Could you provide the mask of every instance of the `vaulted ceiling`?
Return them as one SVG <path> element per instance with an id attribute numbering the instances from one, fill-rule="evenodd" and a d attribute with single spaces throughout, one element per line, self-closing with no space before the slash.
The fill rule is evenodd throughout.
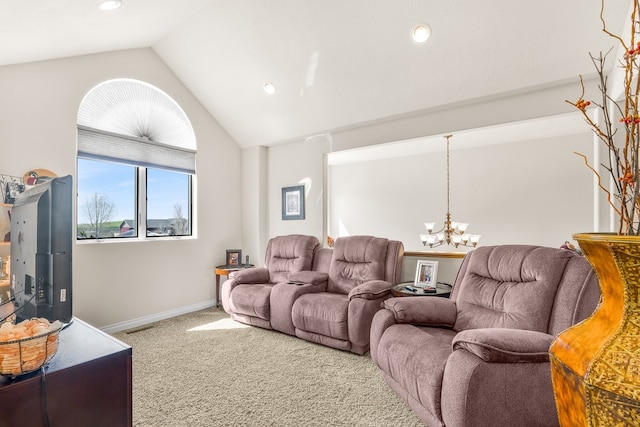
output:
<path id="1" fill-rule="evenodd" d="M 608 51 L 616 42 L 601 32 L 600 0 L 544 0 L 523 2 L 508 0 L 124 0 L 120 9 L 103 13 L 96 8 L 97 0 L 1 0 L 0 5 L 0 66 L 131 48 L 151 47 L 242 148 L 298 140 L 314 135 L 410 115 L 426 110 L 538 87 L 547 87 L 575 80 L 578 91 L 577 75 L 594 73 L 588 52 Z M 607 0 L 604 15 L 608 26 L 616 33 L 622 32 L 631 2 Z M 411 42 L 410 31 L 420 22 L 431 26 L 432 36 L 423 46 Z M 274 83 L 277 93 L 268 96 L 263 90 L 265 80 Z"/>

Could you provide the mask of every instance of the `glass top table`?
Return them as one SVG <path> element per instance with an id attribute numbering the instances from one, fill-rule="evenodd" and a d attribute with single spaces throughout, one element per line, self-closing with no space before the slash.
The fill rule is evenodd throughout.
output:
<path id="1" fill-rule="evenodd" d="M 416 296 L 432 296 L 449 298 L 452 290 L 452 286 L 442 282 L 436 282 L 435 292 L 432 287 L 430 292 L 425 292 L 425 288 L 414 286 L 414 281 L 405 281 L 407 282 L 402 282 L 396 285 L 391 288 L 391 293 L 393 297 Z"/>

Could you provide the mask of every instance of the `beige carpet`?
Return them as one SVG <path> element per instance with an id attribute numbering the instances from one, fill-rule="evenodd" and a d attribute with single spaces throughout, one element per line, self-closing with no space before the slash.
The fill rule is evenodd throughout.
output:
<path id="1" fill-rule="evenodd" d="M 151 328 L 113 334 L 133 347 L 133 412 L 134 426 L 172 427 L 179 426 L 338 426 L 422 426 L 421 422 L 384 382 L 369 355 L 360 356 L 314 344 L 280 333 L 243 325 L 233 321 L 220 309 L 212 308 L 154 323 Z"/>

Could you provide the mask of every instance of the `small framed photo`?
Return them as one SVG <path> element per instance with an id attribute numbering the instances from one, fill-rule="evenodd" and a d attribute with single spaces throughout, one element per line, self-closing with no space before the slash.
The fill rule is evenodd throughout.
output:
<path id="1" fill-rule="evenodd" d="M 242 250 L 238 249 L 230 249 L 226 250 L 226 266 L 229 266 L 238 267 L 241 265 L 242 255 Z"/>
<path id="2" fill-rule="evenodd" d="M 304 193 L 305 189 L 303 184 L 298 186 L 286 187 L 282 188 L 282 220 L 296 220 L 305 219 Z"/>
<path id="3" fill-rule="evenodd" d="M 437 261 L 431 261 L 419 260 L 417 263 L 416 275 L 414 284 L 416 287 L 425 288 L 429 287 L 432 288 L 436 288 L 437 279 L 438 263 Z"/>
<path id="4" fill-rule="evenodd" d="M 4 203 L 9 204 L 13 204 L 17 195 L 24 191 L 24 185 L 20 184 L 14 181 L 12 182 L 6 182 L 4 192 Z"/>

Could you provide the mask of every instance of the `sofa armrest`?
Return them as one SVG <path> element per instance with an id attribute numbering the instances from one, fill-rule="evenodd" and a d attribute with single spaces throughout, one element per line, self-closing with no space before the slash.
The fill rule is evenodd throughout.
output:
<path id="1" fill-rule="evenodd" d="M 250 268 L 237 271 L 231 273 L 231 277 L 236 280 L 239 284 L 266 283 L 270 283 L 270 279 L 269 270 L 263 267 L 257 268 Z"/>
<path id="2" fill-rule="evenodd" d="M 312 285 L 326 285 L 328 281 L 328 274 L 326 273 L 314 271 L 299 271 L 301 272 L 292 273 L 289 277 L 289 283 L 299 285 L 307 284 Z"/>
<path id="3" fill-rule="evenodd" d="M 357 286 L 350 291 L 348 295 L 348 299 L 351 300 L 355 298 L 371 299 L 371 300 L 380 298 L 385 296 L 389 294 L 392 286 L 389 282 L 381 280 L 370 280 L 372 281 L 365 282 Z"/>
<path id="4" fill-rule="evenodd" d="M 285 282 L 274 285 L 271 291 L 270 298 L 270 322 L 273 329 L 287 334 L 295 336 L 295 329 L 292 319 L 292 308 L 296 300 L 301 296 L 305 294 L 323 292 L 326 290 L 326 281 L 315 284 L 301 283 L 293 283 Z"/>
<path id="5" fill-rule="evenodd" d="M 398 324 L 392 312 L 389 310 L 382 309 L 377 311 L 372 320 L 372 323 L 370 329 L 370 355 L 372 360 L 380 367 L 378 356 L 378 348 L 382 338 L 386 330 L 393 325 Z"/>
<path id="6" fill-rule="evenodd" d="M 552 335 L 536 331 L 500 328 L 487 328 L 485 329 L 475 329 L 462 331 L 456 335 L 452 343 L 453 349 L 464 349 L 476 355 L 484 361 L 492 363 L 537 363 L 549 361 L 549 349 L 554 338 Z"/>
<path id="7" fill-rule="evenodd" d="M 447 298 L 419 296 L 421 297 L 395 297 L 384 301 L 384 308 L 391 311 L 398 323 L 403 323 L 452 328 L 455 323 L 457 315 L 457 310 L 455 302 Z"/>

